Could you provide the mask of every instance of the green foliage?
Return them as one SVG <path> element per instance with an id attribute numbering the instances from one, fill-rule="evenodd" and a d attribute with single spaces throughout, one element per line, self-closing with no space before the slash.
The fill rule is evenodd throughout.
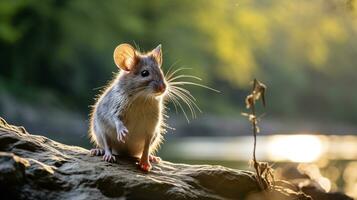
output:
<path id="1" fill-rule="evenodd" d="M 335 120 L 348 120 L 356 122 L 357 116 L 357 94 L 350 91 L 356 77 L 355 69 L 357 62 L 357 38 L 356 1 L 323 0 L 283 1 L 275 0 L 263 1 L 234 0 L 162 1 L 158 0 L 150 1 L 110 0 L 101 2 L 81 0 L 52 0 L 46 1 L 26 0 L 5 0 L 0 2 L 0 79 L 10 91 L 14 88 L 38 88 L 46 91 L 50 91 L 67 104 L 73 106 L 79 106 L 84 112 L 97 91 L 92 89 L 102 86 L 116 69 L 112 59 L 113 49 L 120 43 L 127 42 L 138 45 L 144 50 L 148 50 L 162 42 L 164 53 L 164 68 L 168 68 L 173 64 L 195 68 L 193 74 L 201 77 L 211 86 L 222 91 L 223 95 L 214 103 L 206 101 L 210 95 L 198 89 L 194 89 L 205 110 L 226 113 L 228 105 L 235 105 L 241 99 L 248 88 L 250 80 L 255 76 L 270 85 L 269 97 L 270 103 L 268 112 L 280 115 L 303 117 L 323 117 Z M 349 113 L 344 112 L 341 106 L 350 108 Z"/>

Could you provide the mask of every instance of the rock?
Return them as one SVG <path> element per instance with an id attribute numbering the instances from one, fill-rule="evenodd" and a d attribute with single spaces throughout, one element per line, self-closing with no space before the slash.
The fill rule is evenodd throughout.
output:
<path id="1" fill-rule="evenodd" d="M 278 200 L 282 199 L 287 200 L 292 199 L 307 200 L 311 198 L 295 188 L 288 186 L 277 186 L 268 192 L 262 192 L 259 188 L 252 172 L 226 168 L 221 166 L 176 164 L 164 161 L 158 164 L 154 164 L 152 172 L 146 173 L 139 170 L 136 164 L 137 160 L 128 158 L 118 158 L 118 163 L 106 163 L 99 157 L 91 157 L 88 150 L 80 147 L 64 145 L 44 137 L 27 133 L 23 127 L 16 127 L 8 124 L 0 117 L 0 193 L 12 199 L 107 199 L 111 198 L 122 199 L 242 199 L 253 200 L 257 199 Z"/>
<path id="2" fill-rule="evenodd" d="M 281 170 L 281 178 L 287 180 L 300 190 L 314 199 L 319 200 L 352 200 L 354 199 L 346 195 L 341 192 L 326 192 L 326 190 L 321 184 L 321 179 L 327 179 L 321 175 L 318 167 L 314 164 L 297 164 L 293 164 L 285 165 Z"/>
<path id="3" fill-rule="evenodd" d="M 340 192 L 333 192 L 325 193 L 324 191 L 320 190 L 317 187 L 305 186 L 300 189 L 304 192 L 304 193 L 309 195 L 314 198 L 312 199 L 321 200 L 352 200 L 354 199 Z"/>

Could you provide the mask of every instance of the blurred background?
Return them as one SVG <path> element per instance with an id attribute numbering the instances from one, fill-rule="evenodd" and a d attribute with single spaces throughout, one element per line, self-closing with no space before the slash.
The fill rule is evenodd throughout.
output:
<path id="1" fill-rule="evenodd" d="M 290 179 L 308 177 L 316 182 L 326 191 L 343 191 L 357 199 L 357 94 L 355 89 L 357 76 L 357 0 L 319 0 L 285 1 L 281 0 L 255 1 L 236 0 L 206 1 L 201 0 L 149 1 L 112 0 L 104 1 L 68 0 L 55 1 L 15 0 L 1 0 L 0 8 L 0 115 L 10 123 L 25 126 L 27 130 L 67 144 L 91 147 L 87 136 L 89 107 L 94 104 L 94 98 L 117 70 L 112 57 L 114 48 L 121 43 L 130 43 L 145 51 L 151 50 L 159 44 L 163 45 L 164 69 L 186 67 L 193 68 L 185 73 L 203 78 L 202 83 L 221 91 L 217 93 L 199 87 L 187 87 L 197 99 L 202 112 L 188 123 L 181 112 L 177 113 L 169 103 L 169 125 L 177 130 L 167 130 L 166 141 L 159 153 L 165 160 L 197 164 L 218 164 L 235 168 L 246 169 L 251 158 L 253 139 L 249 122 L 240 113 L 246 112 L 244 100 L 250 90 L 252 78 L 257 78 L 267 85 L 267 108 L 257 110 L 265 114 L 259 124 L 261 131 L 258 136 L 257 159 L 271 162 L 276 171 L 276 176 Z"/>

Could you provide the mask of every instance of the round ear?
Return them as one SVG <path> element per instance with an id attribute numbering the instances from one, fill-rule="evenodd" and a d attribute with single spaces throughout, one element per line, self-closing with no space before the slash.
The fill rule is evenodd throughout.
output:
<path id="1" fill-rule="evenodd" d="M 156 60 L 160 68 L 162 64 L 162 51 L 161 44 L 159 44 L 156 48 L 152 50 L 152 54 L 153 56 Z"/>
<path id="2" fill-rule="evenodd" d="M 135 66 L 137 62 L 137 58 L 135 50 L 131 45 L 127 44 L 120 44 L 115 48 L 113 58 L 114 56 L 114 61 L 117 66 L 118 67 L 123 70 L 128 71 L 129 71 Z"/>

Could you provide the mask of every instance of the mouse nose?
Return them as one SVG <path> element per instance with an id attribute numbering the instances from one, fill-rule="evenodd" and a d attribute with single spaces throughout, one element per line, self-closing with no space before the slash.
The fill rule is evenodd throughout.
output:
<path id="1" fill-rule="evenodd" d="M 163 81 L 159 81 L 157 84 L 157 91 L 161 93 L 164 93 L 166 89 L 166 85 Z"/>

